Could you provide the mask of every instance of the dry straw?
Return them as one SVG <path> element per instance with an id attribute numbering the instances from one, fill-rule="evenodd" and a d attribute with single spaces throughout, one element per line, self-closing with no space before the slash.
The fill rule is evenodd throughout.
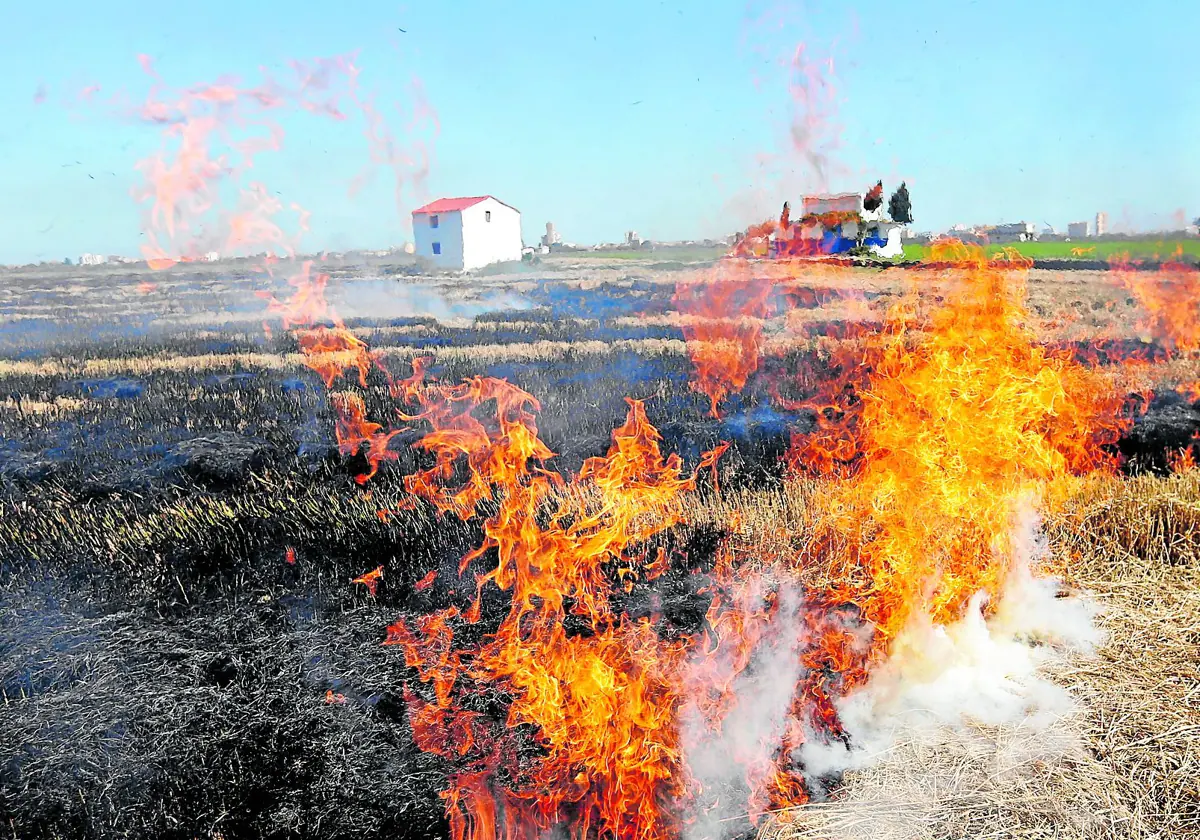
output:
<path id="1" fill-rule="evenodd" d="M 1053 552 L 1050 572 L 1099 601 L 1106 640 L 1093 656 L 1078 655 L 1051 668 L 1046 676 L 1070 690 L 1079 709 L 1053 729 L 1053 738 L 1015 726 L 916 731 L 868 769 L 849 773 L 832 800 L 791 809 L 768 820 L 759 837 L 775 840 L 854 838 L 889 840 L 948 840 L 952 838 L 1200 838 L 1200 470 L 1170 477 L 1108 478 L 1086 482 L 1047 524 Z M 783 492 L 717 503 L 746 536 L 767 523 L 806 527 L 804 501 L 812 489 L 795 487 Z M 780 539 L 768 528 L 765 540 L 777 550 Z"/>

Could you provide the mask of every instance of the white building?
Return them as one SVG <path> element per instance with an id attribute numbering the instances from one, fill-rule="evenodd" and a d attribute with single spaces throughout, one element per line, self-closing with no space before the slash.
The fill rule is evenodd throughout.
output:
<path id="1" fill-rule="evenodd" d="M 1097 212 L 1095 219 L 1095 236 L 1100 237 L 1105 235 L 1107 231 L 1107 214 L 1103 212 Z"/>
<path id="2" fill-rule="evenodd" d="M 1036 240 L 1036 229 L 1034 223 L 1022 222 L 1011 223 L 989 226 L 985 231 L 991 243 L 1004 243 L 1032 241 Z"/>
<path id="3" fill-rule="evenodd" d="M 102 265 L 108 263 L 108 259 L 105 255 L 86 253 L 79 256 L 78 264 L 82 266 L 89 266 Z"/>
<path id="4" fill-rule="evenodd" d="M 863 195 L 856 193 L 841 193 L 837 194 L 802 196 L 802 215 L 819 215 L 834 212 L 844 212 L 864 214 Z"/>
<path id="5" fill-rule="evenodd" d="M 1085 221 L 1080 222 L 1072 222 L 1068 224 L 1068 235 L 1072 240 L 1088 238 L 1089 224 Z"/>
<path id="6" fill-rule="evenodd" d="M 452 270 L 473 270 L 493 263 L 521 260 L 523 244 L 519 211 L 490 196 L 439 199 L 413 211 L 413 229 L 416 254 L 430 260 L 436 267 Z"/>

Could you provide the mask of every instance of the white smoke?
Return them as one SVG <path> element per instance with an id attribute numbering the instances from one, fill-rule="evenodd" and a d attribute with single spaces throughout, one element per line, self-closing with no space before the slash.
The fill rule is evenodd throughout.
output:
<path id="1" fill-rule="evenodd" d="M 1081 597 L 1062 597 L 1058 582 L 1033 574 L 1048 550 L 1033 506 L 1025 504 L 1014 519 L 1013 549 L 1003 590 L 991 610 L 982 592 L 973 598 L 961 621 L 940 626 L 923 616 L 914 618 L 895 640 L 890 658 L 874 670 L 867 685 L 836 703 L 850 746 L 811 733 L 789 758 L 818 796 L 822 779 L 851 772 L 846 788 L 818 811 L 832 838 L 925 837 L 942 816 L 945 802 L 981 797 L 985 791 L 1029 788 L 1033 772 L 1080 752 L 1076 701 L 1046 676 L 1046 668 L 1072 655 L 1091 652 L 1100 639 L 1092 603 Z M 724 838 L 744 830 L 749 807 L 748 792 L 764 781 L 787 728 L 805 724 L 791 719 L 795 687 L 806 675 L 799 659 L 815 628 L 797 587 L 757 577 L 745 580 L 746 588 L 725 607 L 744 616 L 769 615 L 759 634 L 744 641 L 755 646 L 745 669 L 739 673 L 736 645 L 696 653 L 688 683 L 692 695 L 681 715 L 681 743 L 687 772 L 700 791 L 689 805 L 685 839 Z M 703 714 L 704 686 L 730 685 L 732 697 L 728 712 L 716 725 Z M 819 623 L 839 620 L 822 612 Z M 774 608 L 763 610 L 774 591 Z"/>
<path id="2" fill-rule="evenodd" d="M 1033 570 L 1047 551 L 1039 520 L 1029 507 L 1017 516 L 1011 571 L 991 617 L 984 619 L 985 597 L 977 594 L 960 622 L 940 627 L 924 617 L 914 619 L 896 639 L 890 659 L 874 671 L 868 684 L 838 703 L 840 719 L 850 735 L 853 749 L 827 746 L 814 739 L 799 748 L 795 757 L 810 775 L 870 770 L 858 788 L 852 776 L 843 797 L 821 816 L 837 825 L 838 809 L 855 815 L 830 837 L 920 837 L 941 817 L 940 808 L 957 797 L 975 796 L 994 785 L 1018 785 L 1011 775 L 1032 772 L 1079 750 L 1076 700 L 1046 676 L 1046 668 L 1070 655 L 1091 652 L 1100 640 L 1093 604 L 1081 597 L 1061 597 L 1057 581 L 1035 577 Z"/>
<path id="3" fill-rule="evenodd" d="M 751 786 L 757 781 L 754 769 L 769 769 L 772 754 L 782 739 L 796 685 L 803 673 L 799 655 L 803 639 L 803 602 L 797 587 L 786 584 L 779 586 L 775 611 L 745 668 L 731 683 L 735 703 L 714 732 L 693 698 L 681 716 L 681 742 L 690 778 L 702 787 L 697 802 L 692 805 L 695 821 L 685 827 L 684 840 L 719 838 L 733 833 L 749 808 L 746 793 L 748 767 Z M 695 669 L 703 669 L 704 675 L 696 674 L 697 682 L 734 673 L 736 669 L 733 652 L 727 648 L 714 659 L 700 656 L 692 663 Z M 764 584 L 738 607 L 745 615 L 763 609 L 769 589 Z"/>
<path id="4" fill-rule="evenodd" d="M 407 317 L 431 317 L 443 323 L 469 320 L 488 312 L 529 309 L 533 305 L 522 296 L 500 289 L 439 285 L 398 281 L 394 279 L 350 278 L 331 286 L 327 296 L 331 305 L 340 317 L 347 320 L 359 318 L 376 319 Z"/>

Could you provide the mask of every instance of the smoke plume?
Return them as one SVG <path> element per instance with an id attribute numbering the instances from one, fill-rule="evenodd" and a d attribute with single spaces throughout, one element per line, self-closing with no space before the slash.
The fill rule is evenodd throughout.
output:
<path id="1" fill-rule="evenodd" d="M 839 714 L 852 740 L 850 751 L 811 741 L 800 747 L 796 758 L 810 774 L 849 773 L 844 797 L 821 815 L 840 837 L 922 837 L 958 803 L 977 803 L 991 792 L 1019 789 L 1034 782 L 1033 776 L 1081 751 L 1077 700 L 1047 677 L 1047 669 L 1072 655 L 1088 655 L 1102 639 L 1093 622 L 1096 607 L 1084 597 L 1063 597 L 1057 581 L 1033 574 L 1047 549 L 1038 516 L 1027 506 L 1016 517 L 1014 552 L 1006 585 L 989 616 L 984 596 L 977 595 L 959 622 L 940 627 L 925 617 L 914 618 L 898 638 L 888 661 L 874 672 L 868 685 L 839 703 Z"/>

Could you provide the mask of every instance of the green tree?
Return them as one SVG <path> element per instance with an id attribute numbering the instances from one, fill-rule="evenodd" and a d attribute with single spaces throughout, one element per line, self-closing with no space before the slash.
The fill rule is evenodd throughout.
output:
<path id="1" fill-rule="evenodd" d="M 903 182 L 892 195 L 889 200 L 888 209 L 889 214 L 893 221 L 903 224 L 907 224 L 913 221 L 909 194 L 905 182 Z"/>

